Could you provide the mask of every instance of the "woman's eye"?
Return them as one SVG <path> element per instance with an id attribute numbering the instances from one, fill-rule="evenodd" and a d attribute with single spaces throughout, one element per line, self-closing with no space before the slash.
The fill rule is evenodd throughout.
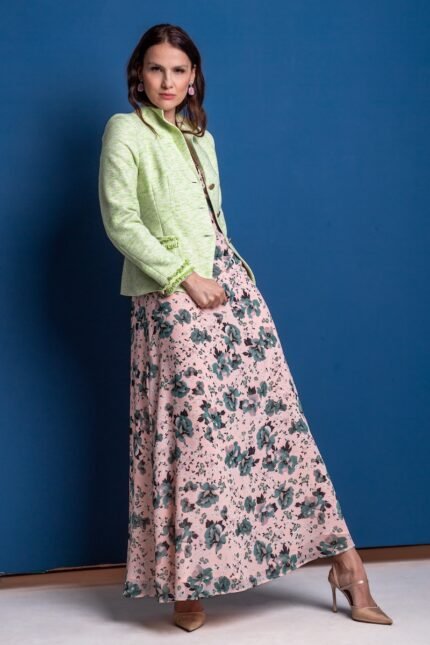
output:
<path id="1" fill-rule="evenodd" d="M 152 71 L 159 70 L 160 68 L 155 66 L 151 66 L 153 67 L 150 67 L 150 71 Z M 178 69 L 174 71 L 178 71 L 180 73 L 185 73 L 185 70 L 183 69 Z"/>

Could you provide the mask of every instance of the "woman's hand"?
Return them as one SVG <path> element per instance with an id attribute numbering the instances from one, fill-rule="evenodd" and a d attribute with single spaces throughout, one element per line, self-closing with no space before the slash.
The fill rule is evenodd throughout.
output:
<path id="1" fill-rule="evenodd" d="M 201 308 L 214 308 L 221 304 L 225 304 L 227 301 L 227 296 L 223 288 L 219 285 L 215 279 L 209 279 L 202 276 L 194 271 L 181 283 L 181 285 L 191 297 L 197 306 Z"/>

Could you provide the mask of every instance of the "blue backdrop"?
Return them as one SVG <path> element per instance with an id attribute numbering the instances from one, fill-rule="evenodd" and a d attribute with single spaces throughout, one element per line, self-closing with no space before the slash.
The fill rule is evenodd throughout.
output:
<path id="1" fill-rule="evenodd" d="M 0 572 L 37 572 L 53 568 L 125 562 L 127 541 L 128 459 L 129 298 L 119 295 L 122 258 L 105 236 L 98 205 L 97 180 L 102 130 L 111 113 L 131 111 L 126 96 L 125 65 L 141 34 L 154 23 L 169 22 L 185 27 L 201 50 L 207 86 L 208 127 L 216 138 L 223 194 L 223 206 L 232 240 L 253 268 L 260 289 L 270 307 L 313 434 L 327 464 L 346 519 L 358 548 L 430 542 L 428 500 L 429 408 L 429 139 L 430 135 L 429 44 L 430 5 L 425 0 L 289 1 L 263 3 L 253 0 L 196 2 L 120 2 L 95 0 L 89 3 L 21 2 L 2 6 L 1 37 L 2 216 L 1 223 L 1 491 Z"/>

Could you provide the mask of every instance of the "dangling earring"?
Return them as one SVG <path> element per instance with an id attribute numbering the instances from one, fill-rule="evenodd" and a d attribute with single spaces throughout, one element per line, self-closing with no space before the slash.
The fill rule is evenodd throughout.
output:
<path id="1" fill-rule="evenodd" d="M 143 92 L 144 90 L 144 86 L 142 81 L 140 81 L 137 87 L 137 89 L 139 92 Z"/>
<path id="2" fill-rule="evenodd" d="M 188 88 L 188 94 L 190 95 L 194 95 L 195 93 L 194 87 L 193 87 L 191 83 Z"/>

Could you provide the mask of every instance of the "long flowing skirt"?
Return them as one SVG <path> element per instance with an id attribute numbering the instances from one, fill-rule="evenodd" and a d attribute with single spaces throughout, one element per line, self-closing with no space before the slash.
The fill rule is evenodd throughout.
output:
<path id="1" fill-rule="evenodd" d="M 123 597 L 154 597 L 161 603 L 200 598 L 241 591 L 287 574 L 313 559 L 331 556 L 354 547 L 331 480 L 306 419 L 268 306 L 238 257 L 233 253 L 209 210 L 217 239 L 212 275 L 227 292 L 228 302 L 210 310 L 198 307 L 187 293 L 177 292 L 165 297 L 159 292 L 131 298 L 129 526 L 126 575 Z"/>

